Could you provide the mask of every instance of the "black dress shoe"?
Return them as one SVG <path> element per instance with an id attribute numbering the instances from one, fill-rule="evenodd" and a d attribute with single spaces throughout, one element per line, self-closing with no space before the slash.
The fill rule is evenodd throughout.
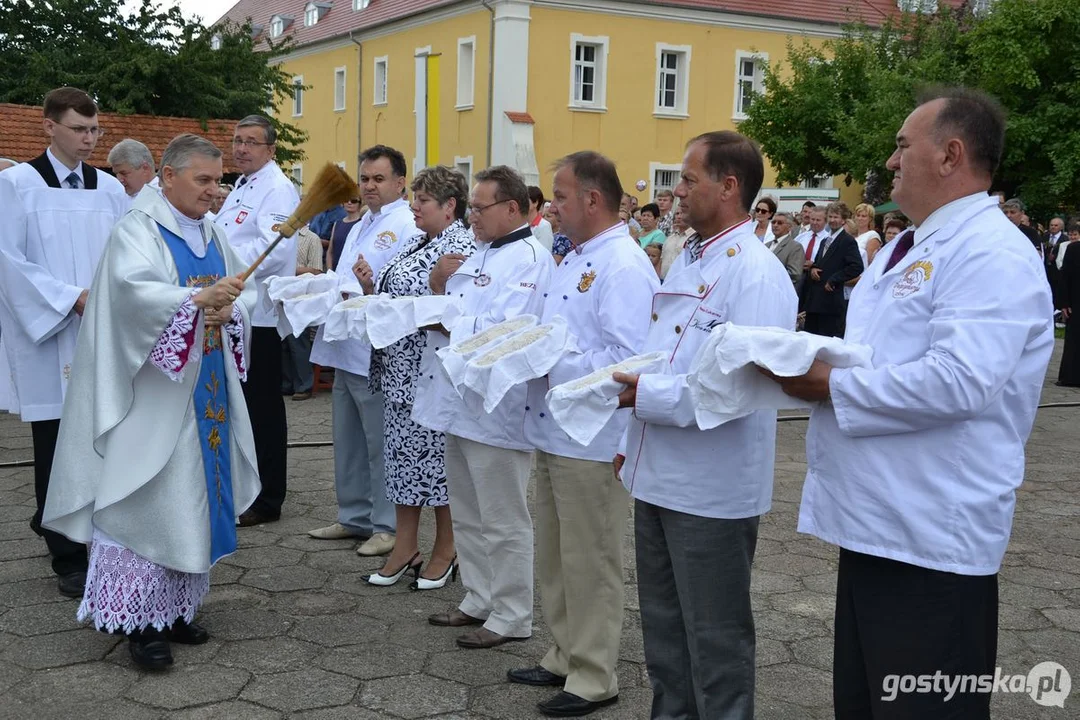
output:
<path id="1" fill-rule="evenodd" d="M 507 678 L 510 682 L 535 686 L 564 686 L 566 678 L 551 672 L 540 666 L 530 668 L 516 669 L 507 671 Z"/>
<path id="2" fill-rule="evenodd" d="M 240 515 L 237 521 L 237 526 L 242 527 L 249 527 L 272 522 L 276 522 L 280 519 L 280 515 L 274 516 L 263 515 L 252 510 L 247 510 Z"/>
<path id="3" fill-rule="evenodd" d="M 173 664 L 173 659 L 169 643 L 164 632 L 149 627 L 143 630 L 133 632 L 129 634 L 129 650 L 131 657 L 135 664 L 142 668 L 150 670 L 162 670 Z"/>
<path id="4" fill-rule="evenodd" d="M 87 575 L 86 571 L 77 571 L 58 576 L 58 587 L 59 593 L 67 597 L 78 599 L 82 598 L 84 594 Z"/>
<path id="5" fill-rule="evenodd" d="M 543 715 L 554 717 L 574 717 L 587 715 L 597 710 L 615 703 L 618 699 L 618 695 L 599 701 L 590 701 L 568 692 L 562 691 L 549 700 L 538 703 L 537 707 Z"/>
<path id="6" fill-rule="evenodd" d="M 170 628 L 165 631 L 166 638 L 171 642 L 188 645 L 196 645 L 203 644 L 209 641 L 210 635 L 204 628 L 195 623 L 188 623 L 181 619 L 177 619 Z"/>

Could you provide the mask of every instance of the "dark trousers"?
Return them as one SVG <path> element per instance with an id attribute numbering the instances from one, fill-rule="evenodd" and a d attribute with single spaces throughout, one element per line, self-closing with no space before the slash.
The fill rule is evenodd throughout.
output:
<path id="1" fill-rule="evenodd" d="M 281 393 L 282 378 L 281 369 L 281 341 L 275 328 L 253 327 L 252 331 L 248 377 L 243 387 L 246 404 L 251 423 L 262 490 L 252 507 L 257 514 L 274 518 L 279 517 L 286 494 L 287 454 L 287 422 L 285 408 Z"/>
<path id="2" fill-rule="evenodd" d="M 310 360 L 310 354 L 312 345 L 310 333 L 306 330 L 298 337 L 294 337 L 291 333 L 281 340 L 281 357 L 283 381 L 281 391 L 285 393 L 303 393 L 312 391 L 314 381 L 313 370 Z"/>
<path id="3" fill-rule="evenodd" d="M 637 579 L 646 664 L 653 693 L 652 719 L 709 720 L 754 720 L 755 633 L 750 594 L 751 567 L 756 546 L 759 517 L 732 520 L 707 518 L 665 509 L 639 500 L 634 503 Z"/>
<path id="4" fill-rule="evenodd" d="M 60 423 L 59 419 L 31 422 L 33 444 L 36 506 L 36 511 L 31 521 L 31 527 L 36 533 L 44 538 L 50 552 L 53 571 L 60 576 L 80 571 L 85 572 L 88 566 L 87 547 L 81 543 L 77 543 L 58 533 L 41 527 L 41 523 L 47 494 Z"/>
<path id="5" fill-rule="evenodd" d="M 946 702 L 946 692 L 898 692 L 900 676 L 970 676 L 995 675 L 998 617 L 998 576 L 967 576 L 937 571 L 841 549 L 839 557 L 834 648 L 834 700 L 836 720 L 989 720 L 989 693 L 957 692 Z"/>
<path id="6" fill-rule="evenodd" d="M 807 312 L 805 318 L 804 331 L 822 336 L 843 337 L 844 316 L 841 314 L 835 314 L 815 313 Z"/>

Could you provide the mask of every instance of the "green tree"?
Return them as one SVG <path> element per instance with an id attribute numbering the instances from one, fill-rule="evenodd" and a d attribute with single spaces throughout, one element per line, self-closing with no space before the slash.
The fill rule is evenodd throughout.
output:
<path id="1" fill-rule="evenodd" d="M 936 14 L 907 13 L 877 29 L 853 24 L 845 28 L 842 37 L 819 46 L 790 43 L 786 62 L 767 68 L 764 93 L 754 101 L 739 129 L 758 140 L 777 169 L 780 182 L 793 184 L 818 175 L 835 175 L 867 184 L 867 200 L 877 203 L 887 198 L 889 173 L 884 166 L 893 149 L 895 133 L 914 106 L 918 88 L 932 84 L 963 84 L 984 89 L 1000 99 L 1009 112 L 1005 156 L 996 183 L 1010 193 L 1021 194 L 1038 217 L 1053 209 L 1074 207 L 1080 188 L 1080 38 L 1080 0 L 997 0 L 988 12 L 973 14 L 969 7 L 941 8 Z"/>
<path id="2" fill-rule="evenodd" d="M 286 101 L 292 94 L 291 80 L 272 60 L 290 49 L 287 41 L 269 44 L 265 51 L 258 48 L 250 25 L 224 24 L 211 30 L 185 18 L 176 6 L 163 11 L 153 0 L 143 0 L 137 10 L 125 11 L 122 0 L 52 0 L 32 3 L 27 0 L 0 0 L 0 102 L 39 104 L 48 90 L 66 84 L 86 89 L 106 112 L 178 116 L 200 119 L 235 118 L 262 112 L 275 101 Z M 299 147 L 307 135 L 295 127 L 273 119 L 279 135 L 278 161 L 287 162 L 303 158 Z M 211 50 L 211 36 L 220 38 L 220 48 Z"/>

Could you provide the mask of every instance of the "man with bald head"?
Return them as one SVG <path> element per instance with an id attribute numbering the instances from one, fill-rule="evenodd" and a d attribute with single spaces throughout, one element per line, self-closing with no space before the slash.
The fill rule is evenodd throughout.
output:
<path id="1" fill-rule="evenodd" d="M 816 360 L 805 376 L 777 379 L 786 393 L 816 403 L 807 433 L 807 468 L 798 529 L 839 546 L 834 655 L 835 718 L 989 719 L 990 694 L 973 690 L 951 693 L 937 683 L 929 692 L 902 692 L 897 681 L 906 675 L 994 676 L 998 626 L 998 572 L 1008 543 L 1018 488 L 1024 477 L 1024 446 L 1032 427 L 1054 341 L 1051 298 L 1042 263 L 1023 233 L 999 211 L 997 199 L 987 194 L 1004 149 L 1005 114 L 998 102 L 980 91 L 945 87 L 923 97 L 901 127 L 887 167 L 895 173 L 892 197 L 914 226 L 877 253 L 851 295 L 845 340 L 874 347 L 873 367 L 838 369 Z"/>

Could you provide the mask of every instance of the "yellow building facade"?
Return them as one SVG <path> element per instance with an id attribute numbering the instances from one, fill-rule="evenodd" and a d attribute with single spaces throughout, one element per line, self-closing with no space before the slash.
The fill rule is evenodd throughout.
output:
<path id="1" fill-rule="evenodd" d="M 736 128 L 744 107 L 761 88 L 764 62 L 784 60 L 789 41 L 817 41 L 840 34 L 838 24 L 727 13 L 709 9 L 660 10 L 656 5 L 628 0 L 428 0 L 426 11 L 394 17 L 341 35 L 303 44 L 281 60 L 282 69 L 304 87 L 300 114 L 295 99 L 275 109 L 278 117 L 307 131 L 306 157 L 294 177 L 332 161 L 355 173 L 360 149 L 380 142 L 403 151 L 413 172 L 435 163 L 454 166 L 470 174 L 495 163 L 516 166 L 530 183 L 551 189 L 551 162 L 573 151 L 593 148 L 616 160 L 624 186 L 644 201 L 675 182 L 686 142 L 704 131 Z M 823 178 L 815 188 L 775 188 L 775 174 L 767 167 L 764 191 L 780 196 L 783 207 L 796 207 L 806 199 L 859 201 L 862 188 Z M 646 190 L 633 189 L 642 180 Z"/>

